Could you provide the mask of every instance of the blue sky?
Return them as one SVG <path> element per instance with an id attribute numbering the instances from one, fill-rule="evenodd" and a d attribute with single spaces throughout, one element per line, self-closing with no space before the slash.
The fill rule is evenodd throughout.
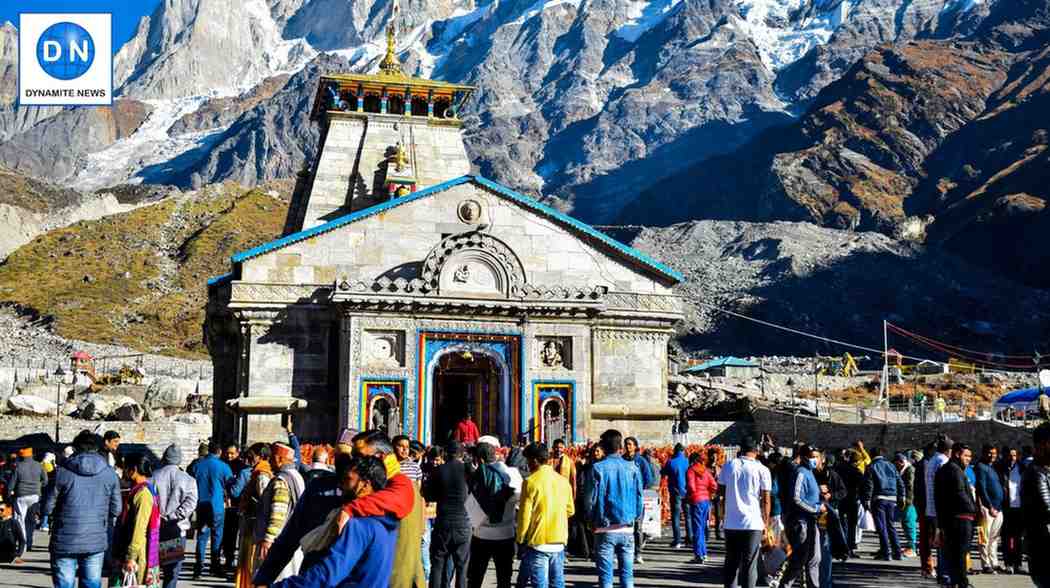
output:
<path id="1" fill-rule="evenodd" d="M 0 0 L 0 22 L 9 21 L 18 26 L 18 13 L 26 12 L 112 12 L 113 18 L 114 54 L 133 35 L 141 17 L 152 13 L 160 0 Z"/>

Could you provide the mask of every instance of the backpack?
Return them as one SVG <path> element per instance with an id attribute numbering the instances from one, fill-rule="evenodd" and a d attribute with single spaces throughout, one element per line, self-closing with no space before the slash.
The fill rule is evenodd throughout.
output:
<path id="1" fill-rule="evenodd" d="M 514 490 L 507 484 L 502 475 L 496 468 L 489 464 L 481 464 L 475 473 L 475 481 L 472 493 L 480 506 L 488 518 L 490 524 L 497 524 L 502 521 L 507 501 L 514 495 Z"/>

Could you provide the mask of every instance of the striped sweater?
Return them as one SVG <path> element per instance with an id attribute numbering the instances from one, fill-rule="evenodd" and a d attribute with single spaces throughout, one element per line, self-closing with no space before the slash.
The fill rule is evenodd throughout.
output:
<path id="1" fill-rule="evenodd" d="M 293 463 L 283 467 L 270 481 L 260 500 L 255 529 L 255 539 L 260 542 L 264 541 L 272 543 L 284 528 L 290 514 L 294 509 L 303 491 L 305 484 Z"/>

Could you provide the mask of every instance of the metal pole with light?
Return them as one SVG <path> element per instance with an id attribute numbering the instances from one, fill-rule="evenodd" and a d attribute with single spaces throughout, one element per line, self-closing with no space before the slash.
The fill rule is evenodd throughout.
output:
<path id="1" fill-rule="evenodd" d="M 789 377 L 787 384 L 791 392 L 793 424 L 793 441 L 798 442 L 797 417 L 797 407 L 795 387 L 795 383 L 793 379 Z"/>
<path id="2" fill-rule="evenodd" d="M 60 444 L 60 418 L 62 402 L 61 399 L 62 384 L 66 373 L 60 365 L 53 374 L 58 377 L 58 382 L 56 385 L 56 398 L 55 433 L 54 441 L 56 445 Z"/>

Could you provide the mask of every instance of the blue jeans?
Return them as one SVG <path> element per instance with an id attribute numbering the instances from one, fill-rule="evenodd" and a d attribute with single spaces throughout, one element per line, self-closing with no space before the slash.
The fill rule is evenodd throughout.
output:
<path id="1" fill-rule="evenodd" d="M 196 570 L 200 570 L 203 566 L 209 534 L 211 538 L 211 565 L 210 570 L 213 575 L 219 572 L 218 566 L 223 534 L 225 512 L 221 505 L 213 510 L 211 504 L 198 504 L 197 515 L 197 524 L 198 536 L 196 542 Z"/>
<path id="2" fill-rule="evenodd" d="M 821 529 L 820 538 L 821 560 L 820 562 L 819 575 L 820 588 L 833 588 L 832 571 L 832 554 L 830 534 Z"/>
<path id="3" fill-rule="evenodd" d="M 690 506 L 691 516 L 691 523 L 694 541 L 694 555 L 699 558 L 701 557 L 706 558 L 707 554 L 706 540 L 710 508 L 710 501 L 702 501 L 698 503 Z"/>
<path id="4" fill-rule="evenodd" d="M 422 539 L 422 566 L 425 579 L 429 577 L 431 564 L 430 559 L 430 549 L 431 537 L 433 526 L 433 519 L 427 518 L 425 520 L 425 524 Z"/>
<path id="5" fill-rule="evenodd" d="M 103 552 L 93 554 L 52 556 L 51 563 L 51 568 L 54 588 L 76 588 L 79 577 L 81 588 L 101 588 L 102 582 L 101 576 L 103 559 Z"/>
<path id="6" fill-rule="evenodd" d="M 564 588 L 564 566 L 565 558 L 564 551 L 553 553 L 541 552 L 530 547 L 525 549 L 518 575 L 524 573 L 527 577 L 525 584 L 534 588 Z"/>
<path id="7" fill-rule="evenodd" d="M 614 556 L 617 561 L 619 570 L 619 587 L 624 588 L 633 588 L 634 538 L 633 533 L 596 533 L 596 542 L 595 549 L 600 588 L 611 588 L 613 577 Z"/>
<path id="8" fill-rule="evenodd" d="M 673 544 L 681 544 L 682 535 L 681 526 L 685 527 L 686 540 L 689 541 L 691 536 L 690 525 L 688 518 L 688 511 L 686 507 L 686 497 L 677 495 L 672 493 L 669 496 L 671 511 L 671 525 L 673 536 Z M 683 516 L 686 524 L 682 525 Z"/>

